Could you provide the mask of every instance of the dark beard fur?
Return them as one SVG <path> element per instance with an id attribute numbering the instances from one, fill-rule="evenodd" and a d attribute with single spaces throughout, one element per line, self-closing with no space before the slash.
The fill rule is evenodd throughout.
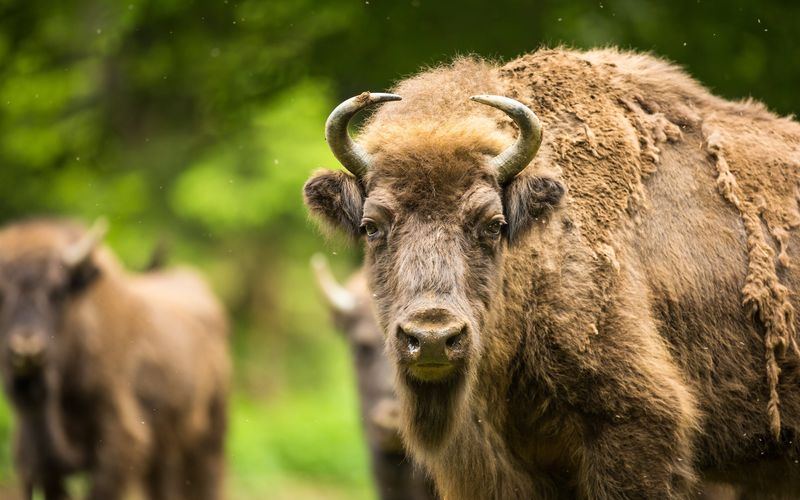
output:
<path id="1" fill-rule="evenodd" d="M 33 411 L 42 408 L 48 392 L 43 372 L 37 370 L 36 372 L 20 375 L 15 374 L 11 376 L 11 380 L 7 383 L 7 390 L 9 398 L 16 406 L 23 410 Z"/>
<path id="2" fill-rule="evenodd" d="M 404 410 L 407 429 L 407 438 L 413 440 L 417 445 L 426 450 L 431 451 L 441 448 L 452 433 L 453 429 L 464 415 L 463 409 L 467 383 L 467 377 L 464 370 L 459 370 L 443 381 L 429 382 L 418 380 L 403 370 L 400 375 L 401 396 L 405 401 L 402 406 Z"/>

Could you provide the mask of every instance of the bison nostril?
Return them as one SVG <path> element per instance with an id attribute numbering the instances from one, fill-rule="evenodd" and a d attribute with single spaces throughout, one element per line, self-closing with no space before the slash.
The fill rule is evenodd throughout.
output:
<path id="1" fill-rule="evenodd" d="M 416 336 L 406 333 L 406 331 L 399 327 L 398 331 L 400 339 L 404 342 L 409 350 L 414 350 L 418 349 L 420 345 L 420 341 Z"/>
<path id="2" fill-rule="evenodd" d="M 459 332 L 451 336 L 446 340 L 445 344 L 448 349 L 453 350 L 457 350 L 461 348 L 463 340 L 466 336 L 466 328 L 462 328 Z"/>

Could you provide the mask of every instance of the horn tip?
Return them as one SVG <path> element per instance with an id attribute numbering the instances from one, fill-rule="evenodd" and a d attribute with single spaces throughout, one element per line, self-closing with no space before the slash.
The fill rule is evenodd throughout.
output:
<path id="1" fill-rule="evenodd" d="M 370 97 L 370 101 L 374 103 L 385 102 L 398 101 L 402 100 L 402 97 L 396 94 L 386 93 L 367 93 Z"/>
<path id="2" fill-rule="evenodd" d="M 310 259 L 310 264 L 314 270 L 319 271 L 327 267 L 328 263 L 327 258 L 321 253 L 317 252 L 312 255 Z"/>
<path id="3" fill-rule="evenodd" d="M 109 221 L 107 216 L 101 215 L 94 220 L 93 227 L 100 233 L 106 233 L 109 228 Z"/>

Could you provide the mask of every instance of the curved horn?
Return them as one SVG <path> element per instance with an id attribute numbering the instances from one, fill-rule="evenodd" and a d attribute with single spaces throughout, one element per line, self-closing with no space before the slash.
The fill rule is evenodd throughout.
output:
<path id="1" fill-rule="evenodd" d="M 510 116 L 519 128 L 519 136 L 516 143 L 491 160 L 497 169 L 499 184 L 503 185 L 509 182 L 530 163 L 535 156 L 541 144 L 542 138 L 542 128 L 538 117 L 525 105 L 513 99 L 507 97 L 490 95 L 477 95 L 469 99 L 498 109 Z"/>
<path id="2" fill-rule="evenodd" d="M 346 169 L 359 178 L 366 174 L 370 163 L 368 154 L 359 146 L 353 142 L 348 133 L 348 123 L 355 114 L 366 107 L 376 104 L 391 101 L 397 101 L 403 99 L 399 96 L 394 94 L 365 92 L 359 95 L 346 100 L 337 106 L 331 113 L 326 122 L 326 140 L 334 155 Z"/>
<path id="3" fill-rule="evenodd" d="M 326 258 L 321 254 L 317 253 L 312 256 L 311 260 L 311 264 L 316 276 L 317 283 L 322 293 L 330 306 L 336 313 L 347 314 L 354 312 L 356 307 L 356 300 L 353 294 L 336 281 L 331 271 Z"/>
<path id="4" fill-rule="evenodd" d="M 75 267 L 87 259 L 104 237 L 108 229 L 108 220 L 104 217 L 100 217 L 95 221 L 91 227 L 82 238 L 67 248 L 62 257 L 64 264 L 68 267 Z"/>

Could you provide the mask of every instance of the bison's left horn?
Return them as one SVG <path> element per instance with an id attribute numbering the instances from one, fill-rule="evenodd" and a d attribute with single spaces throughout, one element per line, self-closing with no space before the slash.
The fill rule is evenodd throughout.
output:
<path id="1" fill-rule="evenodd" d="M 391 101 L 397 101 L 403 99 L 399 96 L 394 94 L 365 92 L 359 95 L 346 100 L 336 107 L 329 116 L 326 123 L 326 140 L 335 157 L 340 161 L 343 166 L 358 178 L 364 177 L 369 168 L 370 161 L 368 154 L 359 146 L 353 142 L 348 133 L 348 123 L 355 114 L 366 107 L 376 104 Z"/>
<path id="2" fill-rule="evenodd" d="M 541 144 L 542 138 L 542 126 L 537 116 L 525 105 L 513 99 L 507 97 L 490 95 L 471 96 L 471 100 L 497 108 L 510 116 L 519 128 L 519 136 L 516 143 L 491 160 L 498 172 L 498 182 L 503 185 L 509 182 L 530 163 L 536 154 Z"/>
<path id="3" fill-rule="evenodd" d="M 103 239 L 108 229 L 108 220 L 104 217 L 99 217 L 93 224 L 90 229 L 86 232 L 82 238 L 67 248 L 62 257 L 64 264 L 68 267 L 74 267 L 84 262 Z"/>

